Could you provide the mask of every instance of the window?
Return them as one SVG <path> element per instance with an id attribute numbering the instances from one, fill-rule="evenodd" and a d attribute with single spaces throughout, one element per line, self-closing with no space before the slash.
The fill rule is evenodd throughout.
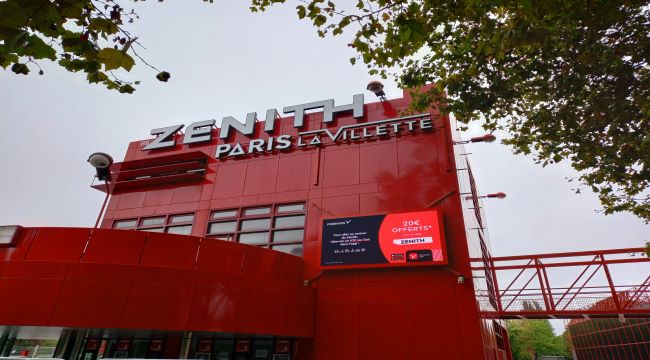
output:
<path id="1" fill-rule="evenodd" d="M 264 206 L 259 206 L 231 209 L 214 210 L 211 214 L 206 236 L 253 245 L 261 246 L 302 257 L 305 220 L 305 203 L 293 203 Z"/>
<path id="2" fill-rule="evenodd" d="M 191 234 L 194 220 L 194 214 L 176 214 L 172 215 L 169 215 L 116 220 L 113 223 L 113 229 L 136 230 L 151 232 L 163 232 L 176 234 L 189 235 Z"/>
<path id="3" fill-rule="evenodd" d="M 113 226 L 113 228 L 118 229 L 135 229 L 135 228 L 137 224 L 137 219 L 134 219 L 130 220 L 124 220 L 114 221 Z"/>
<path id="4" fill-rule="evenodd" d="M 164 217 L 145 218 L 141 220 L 141 226 L 147 226 L 160 225 L 164 225 L 165 223 L 165 217 L 163 216 Z"/>

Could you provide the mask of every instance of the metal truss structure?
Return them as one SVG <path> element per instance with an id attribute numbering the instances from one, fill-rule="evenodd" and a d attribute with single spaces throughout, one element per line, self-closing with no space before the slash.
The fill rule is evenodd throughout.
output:
<path id="1" fill-rule="evenodd" d="M 478 291 L 477 297 L 483 317 L 507 319 L 526 319 L 625 318 L 650 318 L 650 258 L 645 256 L 643 247 L 622 249 L 494 257 L 472 259 L 472 269 L 475 274 L 484 274 L 490 285 L 486 291 Z"/>

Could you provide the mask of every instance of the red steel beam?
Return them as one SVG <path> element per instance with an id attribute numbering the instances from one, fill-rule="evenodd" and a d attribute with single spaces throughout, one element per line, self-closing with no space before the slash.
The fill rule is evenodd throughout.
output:
<path id="1" fill-rule="evenodd" d="M 569 292 L 578 282 L 586 272 L 591 266 L 591 264 L 585 267 L 585 268 L 576 279 L 569 287 L 565 293 L 563 294 L 557 302 L 559 304 Z M 597 259 L 596 255 L 593 260 L 595 260 Z"/>
<path id="2" fill-rule="evenodd" d="M 579 261 L 560 263 L 546 263 L 544 266 L 548 268 L 553 267 L 578 266 L 582 266 L 592 264 L 600 264 L 604 263 L 611 264 L 636 263 L 650 262 L 650 258 L 643 257 L 645 258 L 627 259 L 617 259 L 602 261 L 603 260 L 591 261 Z M 520 269 L 535 268 L 535 265 L 507 265 L 503 266 L 495 266 L 494 269 L 497 270 L 509 270 Z M 483 267 L 472 267 L 471 270 L 476 270 L 483 269 Z"/>
<path id="3" fill-rule="evenodd" d="M 597 250 L 573 252 L 553 253 L 549 253 L 526 255 L 493 257 L 490 259 L 496 261 L 526 260 L 532 258 L 551 258 L 574 257 L 579 256 L 620 254 L 631 253 L 644 253 L 646 248 L 638 247 L 636 248 L 623 248 L 619 249 Z M 480 259 L 476 258 L 472 258 L 471 261 L 479 261 Z"/>

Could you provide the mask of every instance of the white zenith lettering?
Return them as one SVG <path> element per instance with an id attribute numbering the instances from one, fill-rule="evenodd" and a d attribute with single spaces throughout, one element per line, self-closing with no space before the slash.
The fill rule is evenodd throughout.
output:
<path id="1" fill-rule="evenodd" d="M 396 245 L 412 245 L 417 244 L 432 243 L 434 238 L 430 237 L 422 237 L 420 238 L 414 238 L 398 239 L 394 239 L 393 242 Z"/>

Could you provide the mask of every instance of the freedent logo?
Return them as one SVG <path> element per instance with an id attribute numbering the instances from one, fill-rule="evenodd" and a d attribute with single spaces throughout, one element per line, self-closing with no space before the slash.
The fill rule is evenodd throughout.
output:
<path id="1" fill-rule="evenodd" d="M 354 140 L 364 140 L 375 137 L 379 137 L 408 132 L 433 129 L 430 113 L 408 116 L 343 126 L 334 131 L 326 128 L 299 132 L 297 136 L 283 134 L 262 139 L 252 139 L 246 144 L 237 143 L 231 144 L 225 143 L 217 145 L 215 158 L 237 157 L 251 154 L 269 152 L 278 150 L 283 151 L 304 147 L 319 146 L 328 139 L 334 142 Z M 354 118 L 358 120 L 364 118 L 364 98 L 362 94 L 353 95 L 353 100 L 351 104 L 335 106 L 334 99 L 284 107 L 283 114 L 294 114 L 293 126 L 298 129 L 303 127 L 306 112 L 310 110 L 323 109 L 323 124 L 332 123 L 338 114 L 351 111 Z M 155 150 L 173 147 L 176 145 L 176 135 L 185 125 L 176 125 L 151 130 L 150 134 L 158 137 L 142 142 L 144 151 Z M 217 122 L 213 119 L 193 123 L 186 127 L 181 144 L 192 144 L 212 142 L 212 130 Z M 227 139 L 231 129 L 250 138 L 253 134 L 257 117 L 256 111 L 247 114 L 245 124 L 231 116 L 223 117 L 218 139 Z M 277 109 L 268 109 L 266 113 L 264 131 L 271 133 L 275 131 L 276 121 L 279 117 Z"/>

